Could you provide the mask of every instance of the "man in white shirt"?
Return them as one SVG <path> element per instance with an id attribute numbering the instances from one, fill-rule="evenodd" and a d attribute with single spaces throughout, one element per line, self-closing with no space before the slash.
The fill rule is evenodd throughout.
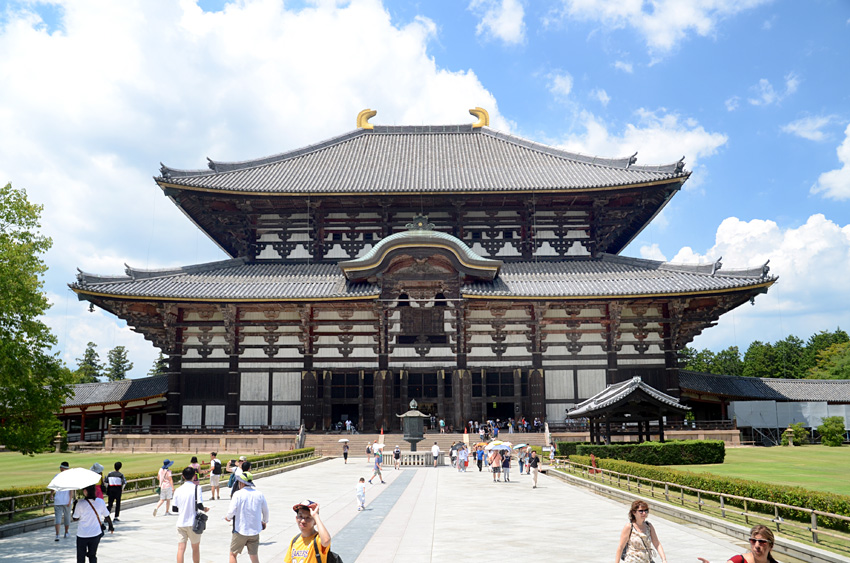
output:
<path id="1" fill-rule="evenodd" d="M 229 559 L 230 563 L 236 563 L 236 556 L 241 553 L 246 546 L 252 563 L 258 563 L 259 533 L 265 529 L 269 519 L 268 505 L 264 495 L 254 487 L 253 478 L 250 472 L 243 472 L 235 477 L 238 482 L 239 490 L 232 496 L 225 520 L 234 522 Z"/>
<path id="2" fill-rule="evenodd" d="M 431 451 L 433 458 L 434 467 L 436 468 L 440 452 L 440 449 L 436 441 L 434 444 L 431 448 Z"/>
<path id="3" fill-rule="evenodd" d="M 209 511 L 208 507 L 203 507 L 203 492 L 200 486 L 194 482 L 196 471 L 191 467 L 186 467 L 182 472 L 184 483 L 173 494 L 173 510 L 178 513 L 177 524 L 178 540 L 177 563 L 183 563 L 187 541 L 192 543 L 192 559 L 194 563 L 200 563 L 200 545 L 201 535 L 194 532 L 193 526 L 197 510 Z"/>
<path id="4" fill-rule="evenodd" d="M 60 532 L 61 524 L 64 523 L 64 537 L 69 538 L 69 529 L 71 518 L 71 491 L 54 491 L 53 494 L 55 522 L 55 528 L 56 534 L 55 541 L 60 541 Z M 66 460 L 59 465 L 60 473 L 69 469 L 69 464 Z"/>

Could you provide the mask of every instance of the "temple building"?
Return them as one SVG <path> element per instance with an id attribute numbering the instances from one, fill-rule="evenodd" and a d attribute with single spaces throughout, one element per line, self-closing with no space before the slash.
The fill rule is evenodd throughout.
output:
<path id="1" fill-rule="evenodd" d="M 79 297 L 121 318 L 170 358 L 164 422 L 171 427 L 238 428 L 322 429 L 348 418 L 364 430 L 395 429 L 410 400 L 457 428 L 467 421 L 524 416 L 563 424 L 565 411 L 611 385 L 637 378 L 673 398 L 680 395 L 677 351 L 728 311 L 764 293 L 775 280 L 766 267 L 730 271 L 719 264 L 679 265 L 619 255 L 678 192 L 690 175 L 682 161 L 660 166 L 637 166 L 635 156 L 613 159 L 579 155 L 490 129 L 486 112 L 476 107 L 474 125 L 382 126 L 369 123 L 375 112 L 363 110 L 355 130 L 311 146 L 247 162 L 211 162 L 206 170 L 180 170 L 163 165 L 156 182 L 166 197 L 225 252 L 226 260 L 165 270 L 127 269 L 123 276 L 103 276 L 81 272 L 72 287 Z"/>

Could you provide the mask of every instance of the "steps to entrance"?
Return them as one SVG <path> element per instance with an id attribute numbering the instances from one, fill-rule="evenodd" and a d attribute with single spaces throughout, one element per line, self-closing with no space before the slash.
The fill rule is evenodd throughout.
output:
<path id="1" fill-rule="evenodd" d="M 338 442 L 342 438 L 349 439 L 349 457 L 365 457 L 366 445 L 376 442 L 381 443 L 382 439 L 381 434 L 327 434 L 307 433 L 305 447 L 315 447 L 317 454 L 342 457 L 342 443 Z M 417 444 L 417 451 L 429 451 L 435 440 L 442 451 L 448 452 L 453 442 L 464 442 L 463 433 L 444 434 L 434 433 L 428 433 L 423 440 Z M 545 446 L 545 433 L 500 433 L 499 439 L 514 444 L 524 443 L 536 446 Z M 410 444 L 404 441 L 401 433 L 384 434 L 385 453 L 389 452 L 397 445 L 404 451 L 410 451 Z M 473 445 L 479 442 L 478 434 L 469 434 L 469 444 Z"/>

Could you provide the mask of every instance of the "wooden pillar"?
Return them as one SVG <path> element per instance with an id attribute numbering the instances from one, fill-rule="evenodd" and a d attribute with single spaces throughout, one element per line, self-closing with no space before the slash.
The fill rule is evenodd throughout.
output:
<path id="1" fill-rule="evenodd" d="M 125 422 L 126 406 L 126 402 L 122 402 L 120 403 L 121 409 L 121 423 L 120 421 L 121 426 L 124 426 Z"/>
<path id="2" fill-rule="evenodd" d="M 323 398 L 321 403 L 322 423 L 322 429 L 326 430 L 330 428 L 332 424 L 332 404 L 331 400 L 332 392 L 332 371 L 322 370 L 321 374 L 323 389 Z"/>
<path id="3" fill-rule="evenodd" d="M 662 444 L 663 443 L 665 442 L 664 433 L 664 419 L 663 415 L 659 415 L 658 423 L 659 425 L 659 440 Z"/>
<path id="4" fill-rule="evenodd" d="M 445 370 L 439 370 L 437 374 L 437 411 L 436 415 L 437 419 L 445 415 Z"/>
<path id="5" fill-rule="evenodd" d="M 610 445 L 611 443 L 611 432 L 610 415 L 606 414 L 605 420 L 606 432 L 605 443 Z"/>
<path id="6" fill-rule="evenodd" d="M 531 407 L 530 419 L 536 418 L 545 419 L 545 390 L 543 376 L 544 378 L 543 368 L 530 370 L 528 378 L 529 392 Z"/>
<path id="7" fill-rule="evenodd" d="M 81 411 L 81 424 L 80 437 L 80 441 L 85 441 L 85 428 L 86 408 L 82 406 Z"/>
<path id="8" fill-rule="evenodd" d="M 311 370 L 306 370 L 301 372 L 301 416 L 302 422 L 307 430 L 312 430 L 316 429 L 318 414 L 318 401 L 317 394 L 318 392 L 316 371 Z"/>

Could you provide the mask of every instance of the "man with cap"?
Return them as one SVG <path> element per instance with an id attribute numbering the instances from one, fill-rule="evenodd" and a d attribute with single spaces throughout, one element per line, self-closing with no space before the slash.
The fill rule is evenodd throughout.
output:
<path id="1" fill-rule="evenodd" d="M 313 501 L 305 500 L 293 506 L 296 521 L 300 534 L 291 541 L 289 550 L 285 554 L 284 563 L 317 563 L 316 554 L 317 550 L 322 561 L 327 561 L 331 543 L 331 536 L 324 525 L 319 515 L 319 505 Z"/>
<path id="2" fill-rule="evenodd" d="M 225 520 L 233 522 L 233 532 L 231 540 L 229 559 L 230 563 L 236 563 L 237 554 L 241 554 L 243 548 L 247 547 L 248 554 L 252 563 L 258 563 L 259 533 L 265 529 L 269 518 L 268 504 L 263 494 L 255 489 L 252 473 L 244 471 L 236 476 L 239 489 L 231 498 Z"/>
<path id="3" fill-rule="evenodd" d="M 64 520 L 65 531 L 64 535 L 65 539 L 69 537 L 69 529 L 71 518 L 71 491 L 54 491 L 53 495 L 55 526 L 56 532 L 55 541 L 60 541 L 60 527 Z M 59 465 L 60 473 L 69 469 L 69 464 L 66 460 Z"/>
<path id="4" fill-rule="evenodd" d="M 168 459 L 163 460 L 163 465 L 158 472 L 158 479 L 160 490 L 160 500 L 159 502 L 153 511 L 153 516 L 155 517 L 160 506 L 165 502 L 166 504 L 166 517 L 170 514 L 171 499 L 173 498 L 174 487 L 173 482 L 172 473 L 170 469 L 174 462 Z"/>
<path id="5" fill-rule="evenodd" d="M 231 499 L 235 493 L 239 490 L 239 482 L 235 479 L 244 472 L 250 470 L 251 464 L 244 455 L 239 457 L 235 463 L 230 463 L 227 468 L 227 471 L 233 473 L 234 478 L 230 493 Z"/>
<path id="6" fill-rule="evenodd" d="M 182 472 L 183 484 L 173 494 L 174 509 L 177 513 L 177 520 L 176 524 L 178 535 L 177 563 L 183 563 L 187 542 L 192 544 L 192 559 L 194 563 L 200 563 L 200 546 L 201 534 L 195 533 L 193 527 L 196 514 L 200 509 L 208 513 L 209 507 L 203 507 L 203 490 L 195 481 L 196 471 L 193 467 L 186 467 Z"/>

